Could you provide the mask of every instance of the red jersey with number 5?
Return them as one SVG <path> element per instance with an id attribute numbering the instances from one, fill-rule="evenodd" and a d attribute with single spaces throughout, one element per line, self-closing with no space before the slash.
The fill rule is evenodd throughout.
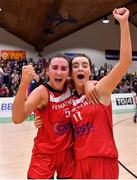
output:
<path id="1" fill-rule="evenodd" d="M 46 85 L 46 87 L 48 91 L 49 98 L 47 106 L 42 110 L 36 109 L 35 113 L 36 115 L 41 117 L 43 123 L 42 127 L 38 129 L 38 132 L 36 137 L 34 140 L 34 147 L 33 151 L 39 151 L 39 152 L 48 154 L 57 153 L 63 151 L 72 147 L 73 146 L 73 142 L 72 129 L 70 118 L 70 107 L 72 102 L 71 91 L 67 88 L 63 90 L 65 91 L 60 92 L 55 90 L 48 85 Z"/>

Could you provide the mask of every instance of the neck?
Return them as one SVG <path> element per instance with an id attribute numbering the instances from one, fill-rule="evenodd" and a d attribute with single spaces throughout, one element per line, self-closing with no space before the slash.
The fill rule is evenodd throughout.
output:
<path id="1" fill-rule="evenodd" d="M 76 88 L 78 95 L 81 95 L 82 94 L 84 90 L 84 86 L 83 85 L 81 86 L 76 86 Z"/>
<path id="2" fill-rule="evenodd" d="M 61 92 L 65 89 L 64 88 L 63 86 L 61 89 L 56 89 L 50 82 L 49 80 L 47 83 L 50 87 L 56 91 Z"/>

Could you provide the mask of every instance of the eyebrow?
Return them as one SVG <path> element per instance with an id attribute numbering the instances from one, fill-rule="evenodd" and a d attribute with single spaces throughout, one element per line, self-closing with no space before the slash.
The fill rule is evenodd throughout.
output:
<path id="1" fill-rule="evenodd" d="M 71 64 L 73 65 L 78 65 L 79 63 L 78 62 L 74 62 L 74 63 Z M 82 62 L 82 64 L 87 64 L 88 65 L 90 63 L 86 62 Z"/>
<path id="2" fill-rule="evenodd" d="M 77 64 L 79 63 L 75 62 L 73 63 L 71 64 L 73 65 Z"/>
<path id="3" fill-rule="evenodd" d="M 89 62 L 84 62 L 81 64 L 87 64 L 88 66 Z"/>
<path id="4" fill-rule="evenodd" d="M 51 67 L 58 67 L 58 65 L 51 65 Z M 67 68 L 69 66 L 64 65 L 60 66 L 63 67 Z"/>

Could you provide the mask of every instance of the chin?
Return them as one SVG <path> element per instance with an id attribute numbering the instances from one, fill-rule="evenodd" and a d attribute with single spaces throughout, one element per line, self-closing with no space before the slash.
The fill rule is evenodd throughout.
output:
<path id="1" fill-rule="evenodd" d="M 63 90 L 63 87 L 61 88 L 56 89 L 59 91 L 61 91 Z"/>
<path id="2" fill-rule="evenodd" d="M 84 85 L 86 81 L 85 82 L 85 78 L 84 80 L 78 80 L 77 84 L 80 85 Z"/>
<path id="3" fill-rule="evenodd" d="M 84 83 L 82 81 L 81 83 L 77 83 L 76 86 L 80 88 L 84 86 Z"/>
<path id="4" fill-rule="evenodd" d="M 64 85 L 63 87 L 63 85 L 59 86 L 56 86 L 56 90 L 60 90 L 59 91 L 63 90 Z"/>

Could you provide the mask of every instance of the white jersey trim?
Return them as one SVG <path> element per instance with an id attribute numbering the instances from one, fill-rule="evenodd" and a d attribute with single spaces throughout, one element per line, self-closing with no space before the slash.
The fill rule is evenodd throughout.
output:
<path id="1" fill-rule="evenodd" d="M 70 97 L 71 95 L 71 90 L 69 89 L 67 89 L 67 91 L 59 96 L 60 97 L 54 97 L 54 93 L 53 96 L 51 93 L 50 96 L 50 102 L 61 102 Z"/>
<path id="2" fill-rule="evenodd" d="M 78 99 L 75 100 L 74 98 L 72 101 L 73 106 L 75 106 L 82 102 L 86 99 L 86 96 L 84 95 L 82 96 Z"/>

